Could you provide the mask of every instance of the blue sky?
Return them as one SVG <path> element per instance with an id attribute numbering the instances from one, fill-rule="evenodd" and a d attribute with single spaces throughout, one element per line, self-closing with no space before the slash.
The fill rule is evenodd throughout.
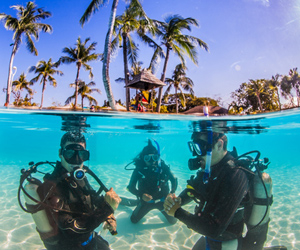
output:
<path id="1" fill-rule="evenodd" d="M 150 18 L 161 20 L 166 16 L 172 14 L 178 14 L 184 17 L 194 17 L 200 22 L 200 28 L 193 28 L 191 33 L 187 31 L 184 33 L 198 37 L 208 44 L 209 52 L 198 49 L 198 67 L 187 58 L 188 75 L 194 82 L 194 89 L 196 96 L 201 97 L 221 98 L 225 108 L 231 100 L 230 94 L 238 88 L 240 84 L 251 79 L 270 78 L 276 74 L 288 74 L 288 70 L 300 66 L 300 0 L 229 0 L 225 1 L 213 0 L 143 0 L 144 9 Z M 14 66 L 18 67 L 14 79 L 18 78 L 21 73 L 25 72 L 29 81 L 35 75 L 27 73 L 29 67 L 35 65 L 40 60 L 58 60 L 64 47 L 73 46 L 79 36 L 83 39 L 90 37 L 92 41 L 97 42 L 96 53 L 103 52 L 105 35 L 107 31 L 111 2 L 97 12 L 83 28 L 79 24 L 79 20 L 90 1 L 86 0 L 35 0 L 37 5 L 52 13 L 52 17 L 43 21 L 53 26 L 53 34 L 41 33 L 39 41 L 35 43 L 39 53 L 36 57 L 27 51 L 25 44 L 22 44 L 14 60 Z M 68 97 L 74 93 L 74 89 L 70 88 L 69 84 L 75 81 L 76 69 L 75 63 L 70 65 L 62 65 L 59 69 L 65 73 L 63 77 L 56 76 L 59 85 L 55 88 L 47 84 L 44 99 L 44 106 L 50 106 L 54 102 L 63 104 Z M 8 66 L 12 48 L 12 31 L 7 31 L 1 22 L 0 29 L 0 105 L 5 103 L 5 94 L 1 90 L 6 87 L 8 72 Z M 121 51 L 113 57 L 110 67 L 110 78 L 115 99 L 125 101 L 125 90 L 121 83 L 117 83 L 113 80 L 123 76 L 123 59 Z M 95 82 L 103 94 L 93 94 L 101 106 L 107 98 L 102 81 L 102 62 L 92 63 Z M 27 1 L 13 0 L 0 1 L 0 12 L 16 16 L 16 12 L 10 6 L 20 4 L 25 6 Z M 152 52 L 150 48 L 145 47 L 138 41 L 140 50 L 138 59 L 143 62 L 143 67 L 148 67 Z M 180 62 L 178 58 L 172 54 L 168 66 L 167 77 L 171 77 L 173 69 Z M 42 86 L 37 82 L 33 88 L 36 92 L 33 101 L 40 104 Z M 117 15 L 121 15 L 125 8 L 125 2 L 120 0 Z M 80 78 L 89 83 L 88 73 L 81 69 Z M 157 70 L 156 75 L 160 79 L 163 61 Z M 136 94 L 133 89 L 131 95 Z"/>

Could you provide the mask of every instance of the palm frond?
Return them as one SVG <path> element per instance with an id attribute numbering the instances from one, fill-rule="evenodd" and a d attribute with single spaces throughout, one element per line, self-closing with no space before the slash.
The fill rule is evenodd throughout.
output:
<path id="1" fill-rule="evenodd" d="M 108 0 L 92 0 L 87 8 L 84 13 L 82 17 L 81 17 L 79 22 L 81 25 L 82 26 L 89 21 L 90 17 L 100 9 Z"/>

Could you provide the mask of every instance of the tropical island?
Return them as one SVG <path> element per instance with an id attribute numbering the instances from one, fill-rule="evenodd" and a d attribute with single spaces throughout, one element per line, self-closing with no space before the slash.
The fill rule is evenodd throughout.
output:
<path id="1" fill-rule="evenodd" d="M 251 79 L 240 84 L 239 88 L 231 91 L 231 102 L 226 107 L 222 104 L 222 100 L 218 98 L 196 96 L 194 90 L 195 80 L 189 77 L 186 61 L 189 60 L 197 65 L 199 60 L 197 50 L 209 51 L 209 44 L 197 37 L 190 34 L 193 28 L 199 27 L 199 21 L 192 17 L 183 17 L 178 14 L 171 14 L 166 16 L 163 21 L 153 19 L 146 14 L 140 1 L 136 0 L 129 1 L 122 15 L 117 15 L 118 0 L 114 0 L 111 4 L 110 18 L 108 22 L 108 29 L 104 44 L 104 53 L 96 53 L 97 43 L 89 37 L 83 38 L 79 36 L 72 46 L 63 47 L 61 56 L 56 61 L 52 58 L 39 60 L 36 65 L 29 65 L 28 72 L 23 72 L 14 79 L 17 69 L 14 65 L 14 60 L 20 47 L 25 45 L 30 53 L 37 56 L 38 52 L 34 42 L 39 39 L 40 33 L 51 33 L 54 28 L 46 20 L 51 17 L 52 13 L 38 6 L 33 2 L 28 2 L 25 6 L 19 5 L 10 6 L 15 12 L 15 16 L 0 12 L 0 19 L 7 30 L 13 32 L 13 41 L 8 73 L 7 82 L 2 88 L 6 95 L 6 100 L 4 106 L 43 109 L 44 96 L 47 85 L 57 86 L 56 76 L 63 76 L 64 72 L 59 69 L 63 65 L 76 65 L 75 80 L 68 85 L 74 89 L 74 94 L 66 97 L 62 104 L 57 101 L 49 109 L 89 110 L 93 106 L 93 111 L 118 110 L 137 112 L 199 114 L 202 106 L 210 106 L 218 115 L 231 114 L 249 114 L 276 111 L 295 107 L 299 107 L 300 87 L 300 76 L 297 68 L 292 68 L 288 72 L 278 73 L 266 79 Z M 125 92 L 126 100 L 115 100 L 111 85 L 110 68 L 112 56 L 120 49 L 123 57 L 123 69 L 120 69 L 120 77 L 114 80 L 123 86 Z M 102 61 L 102 79 L 107 99 L 101 106 L 94 95 L 101 92 L 96 86 L 93 69 L 90 64 L 95 61 Z M 99 1 L 91 1 L 78 21 L 82 27 L 103 7 Z M 147 67 L 142 67 L 146 62 L 138 56 L 138 39 L 152 51 L 153 55 Z M 179 61 L 171 75 L 166 75 L 171 53 Z M 41 102 L 37 103 L 32 101 L 36 93 L 32 89 L 32 85 L 41 83 Z M 155 75 L 157 66 L 161 61 L 164 66 L 159 80 Z M 90 79 L 86 80 L 81 78 L 82 71 L 87 71 Z M 130 88 L 137 90 L 134 96 L 130 96 Z M 28 79 L 27 73 L 35 74 L 32 79 Z"/>

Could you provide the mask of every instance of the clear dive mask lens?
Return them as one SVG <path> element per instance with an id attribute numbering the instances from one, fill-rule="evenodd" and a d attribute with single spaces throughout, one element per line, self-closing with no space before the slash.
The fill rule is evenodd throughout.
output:
<path id="1" fill-rule="evenodd" d="M 205 156 L 207 152 L 207 141 L 203 140 L 197 140 L 196 144 L 194 141 L 189 141 L 188 144 L 190 150 L 193 154 L 195 156 Z"/>
<path id="2" fill-rule="evenodd" d="M 66 146 L 65 149 L 62 149 L 62 154 L 65 159 L 67 163 L 72 164 L 80 164 L 85 161 L 89 160 L 90 155 L 88 150 L 85 150 L 83 146 L 78 144 L 70 144 Z"/>
<path id="3" fill-rule="evenodd" d="M 151 159 L 151 157 L 154 162 L 155 162 L 159 160 L 160 156 L 158 154 L 154 154 L 152 155 L 146 155 L 144 156 L 144 160 L 145 162 L 149 162 Z"/>

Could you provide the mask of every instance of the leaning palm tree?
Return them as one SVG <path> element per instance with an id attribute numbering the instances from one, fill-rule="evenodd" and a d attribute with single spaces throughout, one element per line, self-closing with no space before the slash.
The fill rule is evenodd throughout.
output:
<path id="1" fill-rule="evenodd" d="M 90 105 L 94 104 L 97 105 L 98 105 L 98 103 L 96 99 L 90 95 L 91 93 L 96 92 L 100 94 L 102 94 L 101 93 L 100 89 L 95 88 L 91 88 L 91 87 L 96 85 L 95 82 L 91 81 L 90 83 L 86 84 L 85 81 L 79 80 L 78 89 L 78 93 L 81 97 L 81 101 L 82 111 L 84 107 L 83 105 L 84 99 L 86 99 L 88 100 Z M 75 93 L 67 99 L 65 103 L 66 105 L 70 103 L 76 97 L 76 93 Z M 76 84 L 73 83 L 69 85 L 72 87 L 76 88 Z"/>
<path id="2" fill-rule="evenodd" d="M 139 1 L 140 0 L 132 0 L 129 6 L 128 6 L 123 14 L 116 17 L 114 28 L 114 32 L 113 34 L 115 37 L 112 42 L 112 52 L 121 47 L 123 48 L 124 73 L 125 77 L 125 86 L 127 86 L 129 82 L 129 77 L 128 60 L 132 64 L 136 63 L 137 59 L 137 54 L 138 48 L 131 35 L 134 31 L 139 31 L 146 28 L 142 28 L 140 27 L 145 26 L 150 22 L 144 11 Z M 130 89 L 126 87 L 126 105 L 127 111 L 129 111 L 130 97 Z M 140 32 L 137 34 L 141 34 Z"/>
<path id="3" fill-rule="evenodd" d="M 38 82 L 40 78 L 40 84 L 44 85 L 42 87 L 42 93 L 40 109 L 42 109 L 44 96 L 44 92 L 46 87 L 47 81 L 51 85 L 55 87 L 57 86 L 57 80 L 52 76 L 56 74 L 62 76 L 63 72 L 59 70 L 55 69 L 59 66 L 59 63 L 54 63 L 52 62 L 52 58 L 50 58 L 47 62 L 43 60 L 39 61 L 36 66 L 34 66 L 30 67 L 29 72 L 33 72 L 38 75 L 30 81 L 34 83 Z"/>
<path id="4" fill-rule="evenodd" d="M 88 63 L 99 59 L 101 55 L 102 54 L 92 53 L 94 51 L 97 44 L 98 43 L 94 42 L 89 45 L 86 44 L 90 41 L 90 38 L 86 38 L 84 42 L 82 42 L 80 37 L 79 37 L 76 42 L 75 47 L 65 47 L 62 52 L 68 55 L 66 56 L 62 56 L 59 60 L 60 63 L 70 64 L 72 63 L 76 63 L 77 68 L 77 72 L 75 82 L 75 101 L 74 108 L 76 108 L 77 107 L 78 89 L 79 74 L 82 66 L 86 71 L 89 71 L 89 75 L 92 80 L 93 77 L 92 68 Z"/>
<path id="5" fill-rule="evenodd" d="M 175 68 L 174 72 L 173 73 L 172 78 L 166 78 L 165 82 L 169 85 L 168 86 L 165 92 L 165 96 L 167 97 L 172 87 L 176 88 L 175 89 L 176 109 L 176 113 L 178 113 L 178 98 L 179 100 L 178 91 L 179 91 L 181 95 L 182 99 L 183 106 L 185 106 L 185 98 L 184 91 L 189 91 L 189 92 L 192 96 L 194 95 L 193 86 L 194 85 L 192 79 L 186 76 L 186 72 L 185 72 L 187 68 L 182 64 L 178 64 Z"/>
<path id="6" fill-rule="evenodd" d="M 106 36 L 104 49 L 102 74 L 104 87 L 112 110 L 117 110 L 114 97 L 111 88 L 110 80 L 109 75 L 109 67 L 111 52 L 111 44 L 114 24 L 115 22 L 116 13 L 119 0 L 113 0 L 113 1 L 110 18 L 109 20 L 108 31 Z M 109 0 L 92 0 L 88 7 L 84 13 L 80 20 L 80 24 L 83 26 L 90 18 L 92 14 L 98 11 L 99 7 L 101 7 L 106 4 Z"/>
<path id="7" fill-rule="evenodd" d="M 12 75 L 12 71 L 14 58 L 22 42 L 22 36 L 24 33 L 26 40 L 26 46 L 29 51 L 35 55 L 38 55 L 38 52 L 36 48 L 32 39 L 38 40 L 40 31 L 47 32 L 52 32 L 52 28 L 49 24 L 40 23 L 40 20 L 45 19 L 51 16 L 51 13 L 43 10 L 43 8 L 37 8 L 37 5 L 33 2 L 28 2 L 25 7 L 20 5 L 15 5 L 11 7 L 17 11 L 17 18 L 11 16 L 4 13 L 0 13 L 0 20 L 3 20 L 5 23 L 5 28 L 14 32 L 13 37 L 14 42 L 13 43 L 12 53 L 10 58 L 8 75 L 6 101 L 5 105 L 8 106 L 10 101 Z"/>
<path id="8" fill-rule="evenodd" d="M 161 39 L 162 43 L 166 48 L 166 55 L 164 63 L 162 76 L 161 81 L 165 82 L 165 76 L 171 49 L 180 59 L 182 64 L 185 65 L 185 61 L 184 57 L 185 53 L 191 59 L 193 63 L 197 64 L 197 50 L 196 50 L 198 46 L 208 51 L 208 45 L 200 39 L 196 37 L 182 34 L 182 31 L 185 30 L 191 31 L 191 24 L 198 27 L 199 25 L 197 20 L 193 18 L 184 18 L 178 15 L 171 15 L 166 17 L 164 22 L 154 21 L 158 29 L 158 35 Z M 160 112 L 162 93 L 162 86 L 159 90 L 158 102 L 157 107 L 157 112 Z"/>
<path id="9" fill-rule="evenodd" d="M 26 90 L 27 91 L 29 95 L 33 95 L 33 90 L 29 87 L 33 85 L 33 82 L 27 81 L 26 76 L 23 71 L 23 73 L 19 76 L 19 79 L 12 82 L 13 91 L 16 92 L 16 103 L 18 103 L 21 96 L 21 92 L 22 90 Z"/>

